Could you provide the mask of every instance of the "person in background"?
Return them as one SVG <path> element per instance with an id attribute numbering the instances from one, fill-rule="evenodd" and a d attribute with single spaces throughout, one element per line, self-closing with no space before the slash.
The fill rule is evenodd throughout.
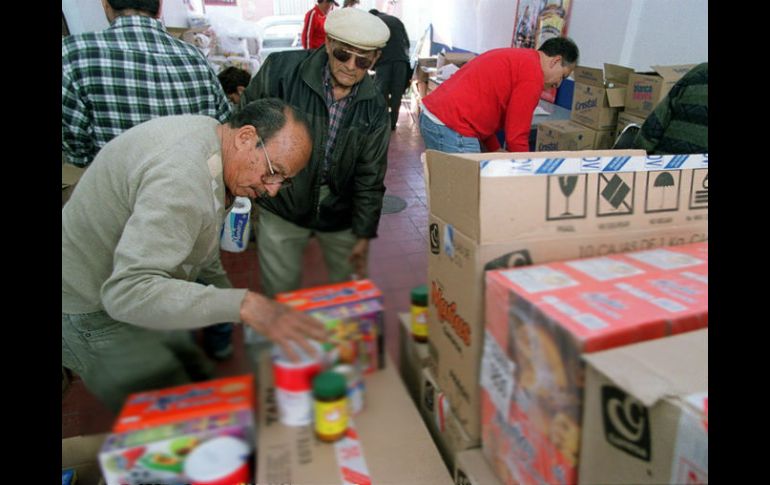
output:
<path id="1" fill-rule="evenodd" d="M 251 74 L 245 70 L 234 66 L 230 66 L 222 70 L 217 76 L 227 97 L 236 108 L 240 103 L 240 97 L 242 93 L 248 85 L 251 78 Z"/>
<path id="2" fill-rule="evenodd" d="M 558 86 L 570 75 L 578 61 L 579 52 L 576 44 L 569 38 L 559 37 L 546 40 L 539 49 L 502 48 L 489 50 L 472 59 L 423 99 L 419 119 L 420 129 L 426 148 L 451 153 L 463 152 L 502 151 L 496 134 L 500 129 L 505 131 L 505 149 L 509 152 L 528 152 L 532 117 L 543 90 Z"/>
<path id="3" fill-rule="evenodd" d="M 306 168 L 295 177 L 293 185 L 270 200 L 260 199 L 257 243 L 262 290 L 269 296 L 299 288 L 301 280 L 303 251 L 310 237 L 316 236 L 321 246 L 331 283 L 366 277 L 369 240 L 376 237 L 385 188 L 383 182 L 386 170 L 390 122 L 385 102 L 367 72 L 378 58 L 390 35 L 387 26 L 378 18 L 361 9 L 349 8 L 331 11 L 326 22 L 326 41 L 324 47 L 313 51 L 303 50 L 274 53 L 269 56 L 242 95 L 242 103 L 265 97 L 278 97 L 305 113 L 310 121 L 314 146 L 311 160 Z"/>
<path id="4" fill-rule="evenodd" d="M 71 163 L 81 167 L 88 166 L 101 148 L 114 137 L 137 124 L 159 116 L 179 114 L 196 114 L 210 116 L 223 123 L 230 113 L 230 107 L 214 71 L 197 48 L 170 35 L 159 20 L 161 0 L 103 0 L 102 4 L 110 26 L 104 31 L 67 36 L 62 39 L 62 148 Z"/>
<path id="5" fill-rule="evenodd" d="M 343 7 L 344 8 L 350 7 L 354 7 L 360 4 L 360 0 L 344 0 Z"/>
<path id="6" fill-rule="evenodd" d="M 322 324 L 303 314 L 247 289 L 233 289 L 219 260 L 220 234 L 227 209 L 237 197 L 272 197 L 306 166 L 312 147 L 308 125 L 301 114 L 278 99 L 264 99 L 246 105 L 223 125 L 207 116 L 183 115 L 155 118 L 132 128 L 107 143 L 86 170 L 62 212 L 62 365 L 81 376 L 87 388 L 116 413 L 130 393 L 172 386 L 212 378 L 213 365 L 192 341 L 188 330 L 223 321 L 241 322 L 280 345 L 295 360 L 297 355 L 292 346 L 296 344 L 313 353 L 307 338 L 326 340 Z"/>
<path id="7" fill-rule="evenodd" d="M 340 6 L 336 0 L 317 0 L 317 4 L 305 14 L 302 31 L 301 42 L 303 49 L 316 49 L 324 43 L 326 35 L 325 30 L 325 24 L 327 16 L 334 6 Z"/>
<path id="8" fill-rule="evenodd" d="M 649 154 L 681 154 L 708 153 L 708 62 L 696 66 L 678 80 L 652 113 L 646 118 L 633 142 L 633 148 L 645 149 Z"/>
<path id="9" fill-rule="evenodd" d="M 231 108 L 213 69 L 195 46 L 175 38 L 167 32 L 159 19 L 161 0 L 102 0 L 102 5 L 110 26 L 104 31 L 67 36 L 62 39 L 62 149 L 69 163 L 86 168 L 102 147 L 112 139 L 135 125 L 159 116 L 194 114 L 209 116 L 222 123 L 229 116 Z M 232 356 L 232 323 L 224 322 L 203 330 L 203 344 L 212 357 L 221 360 Z"/>
<path id="10" fill-rule="evenodd" d="M 386 45 L 382 50 L 382 54 L 375 66 L 375 84 L 385 98 L 389 105 L 391 122 L 391 130 L 395 130 L 401 105 L 402 96 L 408 85 L 411 74 L 409 59 L 409 39 L 404 25 L 397 17 L 380 12 L 371 8 L 370 13 L 380 18 L 388 27 L 390 31 L 390 37 Z"/>

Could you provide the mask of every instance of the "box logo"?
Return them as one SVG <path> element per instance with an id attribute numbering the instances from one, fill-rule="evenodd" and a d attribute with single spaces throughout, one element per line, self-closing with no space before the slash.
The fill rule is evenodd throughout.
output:
<path id="1" fill-rule="evenodd" d="M 423 398 L 423 405 L 425 410 L 432 414 L 434 410 L 435 389 L 433 385 L 430 381 L 426 379 L 425 382 L 425 394 Z"/>
<path id="2" fill-rule="evenodd" d="M 641 402 L 617 387 L 605 385 L 601 389 L 603 419 L 605 439 L 613 446 L 630 455 L 645 461 L 651 462 L 651 442 L 648 410 Z"/>
<path id="3" fill-rule="evenodd" d="M 681 176 L 681 170 L 673 170 L 669 171 L 647 171 L 647 182 L 645 198 L 645 213 L 651 213 L 677 211 L 679 207 Z"/>
<path id="4" fill-rule="evenodd" d="M 693 171 L 690 190 L 690 198 L 689 209 L 708 209 L 708 169 L 697 169 Z"/>
<path id="5" fill-rule="evenodd" d="M 470 346 L 471 332 L 471 327 L 467 321 L 457 314 L 457 305 L 455 301 L 450 302 L 444 297 L 442 289 L 433 280 L 432 284 L 431 301 L 434 305 L 437 311 L 439 321 L 448 323 L 452 328 L 458 337 L 464 342 L 466 346 Z"/>
<path id="6" fill-rule="evenodd" d="M 622 172 L 615 173 L 610 177 L 606 174 L 599 174 L 599 181 L 597 203 L 597 216 L 601 217 L 606 216 L 629 215 L 634 214 L 633 202 L 634 198 L 635 172 Z"/>
<path id="7" fill-rule="evenodd" d="M 440 241 L 438 224 L 432 222 L 429 229 L 430 248 L 432 254 L 440 254 Z"/>
<path id="8" fill-rule="evenodd" d="M 487 262 L 484 267 L 484 271 L 503 268 L 527 266 L 533 264 L 529 251 L 526 249 L 521 249 L 523 250 L 514 251 L 503 255 Z"/>
<path id="9" fill-rule="evenodd" d="M 587 211 L 587 175 L 561 175 L 559 176 L 549 176 L 547 186 L 547 195 L 546 220 L 582 219 L 586 217 Z"/>

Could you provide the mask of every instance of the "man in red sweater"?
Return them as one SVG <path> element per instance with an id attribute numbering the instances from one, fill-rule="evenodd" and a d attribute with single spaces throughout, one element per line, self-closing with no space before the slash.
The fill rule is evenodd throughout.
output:
<path id="1" fill-rule="evenodd" d="M 452 153 L 477 153 L 483 151 L 502 151 L 496 135 L 497 131 L 504 130 L 506 152 L 529 152 L 529 136 L 533 114 L 544 88 L 558 87 L 571 73 L 577 63 L 579 52 L 575 43 L 565 36 L 546 40 L 539 49 L 505 48 L 493 49 L 475 57 L 423 99 L 419 122 L 426 148 Z"/>
<path id="2" fill-rule="evenodd" d="M 326 35 L 325 26 L 326 16 L 333 6 L 340 6 L 336 0 L 317 0 L 317 5 L 307 12 L 304 19 L 301 42 L 303 49 L 315 49 L 324 44 Z"/>

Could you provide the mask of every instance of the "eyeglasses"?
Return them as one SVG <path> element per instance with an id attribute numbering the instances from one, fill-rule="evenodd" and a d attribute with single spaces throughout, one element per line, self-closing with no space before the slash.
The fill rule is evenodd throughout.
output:
<path id="1" fill-rule="evenodd" d="M 351 56 L 356 56 L 355 60 L 355 64 L 357 68 L 364 69 L 369 69 L 374 62 L 374 60 L 364 55 L 359 54 L 341 47 L 337 47 L 332 50 L 333 56 L 339 61 L 344 63 L 348 62 Z"/>
<path id="2" fill-rule="evenodd" d="M 288 178 L 283 175 L 278 173 L 274 170 L 267 152 L 262 139 L 260 137 L 259 143 L 263 150 L 270 174 L 263 175 L 261 179 L 264 184 L 281 184 L 281 189 L 292 185 L 292 179 Z"/>

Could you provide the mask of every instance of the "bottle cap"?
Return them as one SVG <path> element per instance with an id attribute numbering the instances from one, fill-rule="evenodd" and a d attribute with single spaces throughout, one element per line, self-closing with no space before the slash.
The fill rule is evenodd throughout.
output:
<path id="1" fill-rule="evenodd" d="M 341 374 L 331 371 L 326 371 L 318 374 L 313 380 L 313 393 L 315 397 L 322 399 L 336 398 L 345 396 L 347 389 L 347 385 L 345 377 Z"/>
<path id="2" fill-rule="evenodd" d="M 427 306 L 428 302 L 428 296 L 427 285 L 421 285 L 412 289 L 410 293 L 410 297 L 412 304 L 423 306 Z"/>

